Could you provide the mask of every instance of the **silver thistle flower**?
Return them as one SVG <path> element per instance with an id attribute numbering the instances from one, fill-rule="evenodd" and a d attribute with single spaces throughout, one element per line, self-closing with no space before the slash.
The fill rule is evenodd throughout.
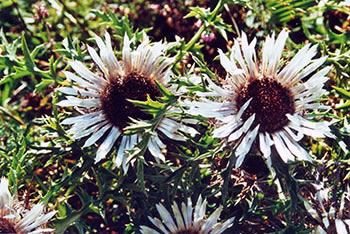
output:
<path id="1" fill-rule="evenodd" d="M 123 130 L 129 123 L 131 118 L 145 120 L 152 118 L 152 116 L 143 112 L 128 100 L 146 101 L 148 94 L 152 99 L 161 95 L 155 83 L 155 80 L 167 88 L 171 73 L 169 65 L 173 62 L 173 58 L 167 58 L 163 56 L 168 46 L 160 42 L 151 44 L 145 33 L 142 42 L 134 51 L 130 47 L 132 40 L 125 34 L 123 45 L 121 63 L 116 58 L 112 48 L 110 36 L 106 31 L 104 43 L 97 35 L 95 39 L 100 50 L 100 56 L 93 48 L 88 47 L 89 54 L 103 74 L 94 73 L 90 71 L 79 61 L 68 62 L 78 75 L 67 71 L 64 73 L 68 79 L 74 81 L 73 87 L 62 87 L 58 90 L 68 95 L 66 100 L 59 102 L 59 106 L 72 106 L 82 108 L 82 115 L 65 119 L 61 124 L 73 125 L 69 132 L 77 140 L 90 135 L 83 147 L 91 146 L 101 139 L 101 143 L 97 151 L 95 160 L 97 162 L 104 158 L 111 150 L 118 138 L 121 138 L 116 158 L 116 165 L 126 172 L 129 165 L 129 158 L 126 152 L 132 149 L 141 139 L 141 134 L 125 135 Z M 166 146 L 159 137 L 159 132 L 172 139 L 182 141 L 186 139 L 179 133 L 179 129 L 192 135 L 197 133 L 194 129 L 173 118 L 164 117 L 159 123 L 148 144 L 148 149 L 157 162 L 166 161 L 163 152 Z"/>
<path id="2" fill-rule="evenodd" d="M 1 178 L 0 187 L 0 233 L 19 233 L 23 234 L 28 233 L 32 234 L 39 233 L 49 233 L 54 231 L 53 229 L 41 228 L 41 226 L 45 225 L 56 213 L 56 211 L 52 211 L 46 214 L 43 213 L 45 205 L 41 203 L 37 204 L 29 210 L 24 208 L 23 205 L 15 201 L 14 197 L 10 193 L 8 187 L 8 180 L 4 178 Z"/>
<path id="3" fill-rule="evenodd" d="M 267 160 L 269 166 L 271 166 L 271 148 L 274 147 L 284 162 L 293 161 L 297 159 L 311 161 L 309 153 L 297 143 L 306 135 L 314 137 L 333 137 L 328 122 L 310 122 L 305 115 L 306 111 L 325 108 L 316 101 L 326 92 L 322 87 L 328 79 L 327 74 L 331 67 L 326 67 L 315 73 L 308 79 L 311 74 L 325 62 L 327 58 L 312 59 L 316 54 L 317 46 L 305 45 L 294 57 L 289 63 L 284 63 L 280 60 L 288 34 L 284 29 L 275 40 L 275 35 L 267 37 L 262 50 L 262 63 L 259 64 L 255 50 L 256 38 L 249 44 L 247 37 L 244 33 L 235 42 L 229 57 L 219 50 L 220 60 L 228 74 L 224 88 L 220 87 L 208 78 L 209 88 L 213 91 L 199 94 L 203 96 L 220 97 L 219 101 L 204 100 L 188 103 L 191 114 L 197 114 L 217 120 L 218 126 L 213 133 L 213 137 L 226 139 L 228 143 L 236 142 L 236 168 L 241 165 L 256 139 L 258 138 L 260 150 Z"/>
<path id="4" fill-rule="evenodd" d="M 207 234 L 220 234 L 232 225 L 234 218 L 229 219 L 223 223 L 217 222 L 222 210 L 221 206 L 214 211 L 209 217 L 206 217 L 206 209 L 207 203 L 206 198 L 203 202 L 201 195 L 193 209 L 192 202 L 190 198 L 188 198 L 187 204 L 183 203 L 181 205 L 181 211 L 176 202 L 173 203 L 172 209 L 174 218 L 172 216 L 166 208 L 161 204 L 156 205 L 156 207 L 161 218 L 161 219 L 149 217 L 149 220 L 162 232 L 160 232 L 155 229 L 145 226 L 141 226 L 141 232 L 144 234 L 155 234 L 159 233 L 172 234 L 188 233 Z"/>

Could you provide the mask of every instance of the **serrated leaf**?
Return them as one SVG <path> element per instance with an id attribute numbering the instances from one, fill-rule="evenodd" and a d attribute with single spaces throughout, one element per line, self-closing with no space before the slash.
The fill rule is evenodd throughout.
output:
<path id="1" fill-rule="evenodd" d="M 112 21 L 116 26 L 120 26 L 122 24 L 122 20 L 120 20 L 118 19 L 113 11 L 109 9 L 107 9 L 108 11 L 109 16 Z"/>
<path id="2" fill-rule="evenodd" d="M 196 12 L 192 11 L 183 17 L 185 18 L 183 19 L 194 17 L 198 15 Z"/>
<path id="3" fill-rule="evenodd" d="M 32 60 L 34 60 L 36 56 L 41 49 L 45 47 L 45 44 L 41 44 L 41 45 L 36 46 L 32 52 L 30 54 L 31 59 L 32 57 Z"/>
<path id="4" fill-rule="evenodd" d="M 33 59 L 32 58 L 29 50 L 27 44 L 26 40 L 24 36 L 24 35 L 22 36 L 21 45 L 22 51 L 24 55 L 25 64 L 28 70 L 32 72 L 34 71 L 35 64 Z"/>
<path id="5" fill-rule="evenodd" d="M 127 100 L 131 102 L 137 106 L 141 108 L 150 109 L 150 108 L 154 109 L 158 109 L 159 110 L 163 108 L 164 108 L 164 104 L 160 103 L 156 101 L 154 101 L 148 96 L 146 101 L 133 100 L 127 99 Z"/>
<path id="6" fill-rule="evenodd" d="M 101 12 L 98 10 L 92 9 L 94 10 L 91 10 L 92 13 L 96 15 L 96 16 L 100 18 L 104 21 L 110 21 L 110 17 L 108 16 L 106 12 Z"/>
<path id="7" fill-rule="evenodd" d="M 159 90 L 163 95 L 167 97 L 170 97 L 175 96 L 161 84 L 157 81 L 155 81 L 156 84 L 159 89 Z"/>
<path id="8" fill-rule="evenodd" d="M 206 72 L 211 78 L 216 79 L 216 75 L 211 71 L 208 68 L 200 59 L 194 56 L 192 57 L 196 64 L 200 66 L 202 70 Z"/>
<path id="9" fill-rule="evenodd" d="M 209 10 L 207 10 L 203 8 L 196 6 L 198 7 L 190 7 L 191 12 L 187 14 L 184 18 L 194 17 L 197 16 L 202 20 L 208 16 Z"/>
<path id="10" fill-rule="evenodd" d="M 71 212 L 66 218 L 58 220 L 56 223 L 56 230 L 55 230 L 57 234 L 63 234 L 69 226 L 71 226 L 75 221 L 79 220 L 82 215 L 89 210 L 89 204 L 88 202 L 85 206 L 78 211 Z"/>
<path id="11" fill-rule="evenodd" d="M 17 70 L 16 68 L 17 71 L 8 75 L 3 77 L 4 78 L 0 80 L 0 85 L 4 84 L 13 80 L 18 79 L 22 77 L 27 76 L 33 74 L 30 71 L 24 70 L 18 68 Z"/>
<path id="12" fill-rule="evenodd" d="M 51 84 L 54 83 L 54 80 L 50 79 L 42 79 L 40 83 L 35 86 L 34 94 L 35 93 L 37 93 L 41 91 Z"/>

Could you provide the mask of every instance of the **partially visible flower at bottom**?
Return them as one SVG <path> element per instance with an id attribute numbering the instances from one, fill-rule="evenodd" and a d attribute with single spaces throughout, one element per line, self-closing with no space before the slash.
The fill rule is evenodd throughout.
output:
<path id="1" fill-rule="evenodd" d="M 141 233 L 146 234 L 166 233 L 167 234 L 185 234 L 189 233 L 194 234 L 218 234 L 223 232 L 228 228 L 232 226 L 232 222 L 234 221 L 234 217 L 229 219 L 223 223 L 217 222 L 222 210 L 222 206 L 218 207 L 207 219 L 206 214 L 206 209 L 207 203 L 206 198 L 203 202 L 201 195 L 193 209 L 192 202 L 190 198 L 188 198 L 187 204 L 183 203 L 181 205 L 181 211 L 175 201 L 172 207 L 174 218 L 173 218 L 167 209 L 161 204 L 155 205 L 162 220 L 156 218 L 148 217 L 151 222 L 161 230 L 161 232 L 149 227 L 145 226 L 141 226 Z"/>
<path id="2" fill-rule="evenodd" d="M 0 233 L 21 233 L 19 234 L 28 233 L 32 234 L 37 233 L 50 233 L 54 232 L 54 229 L 45 228 L 43 227 L 56 213 L 56 211 L 52 211 L 46 214 L 43 213 L 44 208 L 44 204 L 40 203 L 35 205 L 32 209 L 29 210 L 24 208 L 24 207 L 20 202 L 16 202 L 14 198 L 11 195 L 8 188 L 8 180 L 2 177 L 0 184 Z"/>
<path id="3" fill-rule="evenodd" d="M 312 192 L 306 197 L 309 197 L 313 206 L 311 206 L 307 200 L 304 200 L 305 207 L 309 213 L 318 223 L 318 224 L 314 226 L 312 233 L 318 234 L 337 233 L 347 234 L 348 233 L 347 229 L 350 230 L 350 215 L 347 208 L 350 204 L 350 199 L 349 186 L 343 194 L 339 206 L 335 203 L 331 201 L 330 197 L 331 189 L 325 186 L 325 182 L 321 182 L 318 184 L 313 184 L 314 188 L 316 189 L 316 193 Z"/>

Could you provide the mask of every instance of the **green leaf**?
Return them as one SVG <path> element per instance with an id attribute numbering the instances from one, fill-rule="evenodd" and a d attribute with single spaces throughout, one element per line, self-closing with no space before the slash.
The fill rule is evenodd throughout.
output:
<path id="1" fill-rule="evenodd" d="M 151 96 L 147 95 L 147 100 L 145 101 L 134 100 L 126 99 L 131 102 L 137 106 L 146 109 L 150 109 L 150 108 L 159 110 L 163 109 L 165 105 L 156 101 L 154 101 L 149 97 Z"/>
<path id="2" fill-rule="evenodd" d="M 32 52 L 31 51 L 30 57 L 34 60 L 40 50 L 46 46 L 45 44 L 41 44 L 41 45 L 36 46 Z"/>
<path id="3" fill-rule="evenodd" d="M 110 21 L 110 17 L 108 16 L 106 12 L 101 12 L 98 10 L 93 9 L 91 12 L 96 15 L 96 16 L 100 18 L 104 21 Z"/>
<path id="4" fill-rule="evenodd" d="M 10 0 L 6 1 L 6 0 L 0 3 L 0 9 L 5 8 L 7 8 L 13 5 L 14 4 L 15 4 L 13 0 Z"/>
<path id="5" fill-rule="evenodd" d="M 350 92 L 344 89 L 334 86 L 333 85 L 333 89 L 335 89 L 337 93 L 344 97 L 344 98 L 349 99 L 350 99 Z"/>
<path id="6" fill-rule="evenodd" d="M 206 72 L 211 78 L 215 80 L 217 79 L 215 74 L 211 71 L 208 68 L 200 59 L 194 56 L 192 57 L 196 64 L 200 66 L 202 71 Z"/>
<path id="7" fill-rule="evenodd" d="M 54 83 L 54 80 L 50 79 L 42 79 L 42 81 L 38 84 L 35 86 L 34 94 L 35 92 L 35 94 L 41 91 L 51 84 Z"/>
<path id="8" fill-rule="evenodd" d="M 8 82 L 12 80 L 18 79 L 32 74 L 31 72 L 26 70 L 23 68 L 15 68 L 16 70 L 17 71 L 6 76 L 0 81 L 0 85 Z"/>
<path id="9" fill-rule="evenodd" d="M 83 208 L 78 211 L 71 212 L 66 218 L 59 220 L 56 223 L 56 233 L 59 234 L 63 234 L 69 226 L 71 226 L 74 222 L 78 221 L 83 214 L 89 210 L 89 207 L 90 203 L 87 203 Z"/>
<path id="10" fill-rule="evenodd" d="M 122 20 L 119 20 L 114 13 L 114 12 L 109 9 L 108 8 L 108 13 L 110 17 L 109 20 L 109 21 L 112 20 L 112 21 L 117 28 L 116 29 L 120 28 L 119 29 L 119 30 L 122 29 L 122 24 L 123 24 Z"/>
<path id="11" fill-rule="evenodd" d="M 57 72 L 57 68 L 58 64 L 62 61 L 63 57 L 64 56 L 59 57 L 56 61 L 54 61 L 54 57 L 52 55 L 49 60 L 50 75 L 51 75 L 55 82 L 58 77 Z"/>
<path id="12" fill-rule="evenodd" d="M 28 70 L 32 72 L 34 71 L 35 64 L 33 59 L 32 58 L 29 50 L 27 44 L 26 40 L 23 34 L 22 36 L 21 45 L 24 56 L 25 64 Z"/>
<path id="13" fill-rule="evenodd" d="M 347 100 L 344 104 L 338 105 L 334 108 L 336 109 L 345 109 L 350 108 L 350 100 Z"/>
<path id="14" fill-rule="evenodd" d="M 201 19 L 203 22 L 205 18 L 208 18 L 209 14 L 209 9 L 205 9 L 197 6 L 198 7 L 190 7 L 191 12 L 187 14 L 184 18 L 197 17 Z"/>
<path id="15" fill-rule="evenodd" d="M 160 92 L 165 96 L 171 98 L 169 97 L 174 97 L 174 95 L 161 84 L 157 81 L 155 81 L 156 84 L 159 89 Z"/>
<path id="16" fill-rule="evenodd" d="M 11 89 L 11 85 L 12 87 L 11 83 L 7 83 L 7 85 L 6 83 L 2 90 L 1 97 L 1 103 L 4 103 L 7 98 L 9 98 Z"/>
<path id="17" fill-rule="evenodd" d="M 266 7 L 271 14 L 271 18 L 270 21 L 276 23 L 284 23 L 294 19 L 295 18 L 304 14 L 307 9 L 312 7 L 316 5 L 316 2 L 313 0 L 304 0 L 306 1 L 291 0 L 283 1 L 277 0 L 266 1 Z"/>

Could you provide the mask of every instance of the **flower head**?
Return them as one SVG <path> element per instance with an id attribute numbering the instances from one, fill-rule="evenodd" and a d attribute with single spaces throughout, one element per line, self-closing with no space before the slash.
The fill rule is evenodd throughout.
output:
<path id="1" fill-rule="evenodd" d="M 288 34 L 284 29 L 275 40 L 275 35 L 267 37 L 262 50 L 262 62 L 259 64 L 255 50 L 256 38 L 249 44 L 245 34 L 235 42 L 229 57 L 219 50 L 220 60 L 228 75 L 223 88 L 218 86 L 208 79 L 209 86 L 213 91 L 201 95 L 208 96 L 216 96 L 221 98 L 220 102 L 206 100 L 202 102 L 191 102 L 191 113 L 217 119 L 219 127 L 213 131 L 214 137 L 227 139 L 227 142 L 238 142 L 235 153 L 237 158 L 236 167 L 241 165 L 254 142 L 258 139 L 260 150 L 271 166 L 271 147 L 275 148 L 284 162 L 293 161 L 297 158 L 303 160 L 311 160 L 307 152 L 297 143 L 306 135 L 314 137 L 333 137 L 326 122 L 310 122 L 305 115 L 306 111 L 324 108 L 316 101 L 326 92 L 322 87 L 327 80 L 326 76 L 331 67 L 326 67 L 316 72 L 314 71 L 326 61 L 326 57 L 312 59 L 316 54 L 317 46 L 305 45 L 294 57 L 289 63 L 285 63 L 280 60 Z"/>
<path id="2" fill-rule="evenodd" d="M 200 196 L 194 208 L 192 206 L 192 202 L 189 197 L 187 203 L 188 204 L 182 203 L 180 210 L 176 202 L 173 203 L 172 209 L 175 220 L 171 215 L 167 209 L 161 204 L 155 205 L 162 220 L 157 218 L 153 218 L 149 217 L 149 220 L 157 227 L 162 231 L 160 233 L 171 234 L 180 234 L 184 233 L 195 234 L 217 234 L 221 233 L 231 226 L 234 218 L 229 219 L 223 223 L 218 223 L 217 221 L 220 215 L 222 210 L 221 206 L 214 211 L 207 219 L 206 214 L 206 210 L 207 202 L 205 198 L 204 202 Z M 156 229 L 150 228 L 146 226 L 141 226 L 141 232 L 144 234 L 150 234 L 159 233 Z"/>
<path id="3" fill-rule="evenodd" d="M 91 135 L 85 142 L 84 147 L 88 147 L 99 141 L 101 142 L 96 154 L 96 161 L 100 160 L 106 156 L 119 138 L 121 138 L 117 152 L 116 163 L 118 167 L 122 165 L 125 173 L 128 167 L 128 155 L 125 153 L 141 140 L 141 134 L 125 135 L 123 130 L 129 123 L 131 119 L 151 120 L 153 116 L 142 111 L 129 100 L 146 101 L 148 95 L 153 99 L 162 96 L 155 82 L 155 80 L 167 88 L 171 73 L 169 66 L 174 60 L 163 56 L 168 46 L 160 42 L 151 44 L 145 33 L 142 42 L 135 50 L 131 50 L 131 44 L 135 41 L 126 35 L 123 42 L 122 61 L 118 61 L 114 54 L 111 43 L 110 35 L 106 32 L 104 43 L 100 37 L 96 36 L 95 39 L 100 50 L 100 56 L 93 48 L 88 47 L 89 54 L 97 65 L 101 73 L 89 71 L 80 61 L 74 61 L 68 62 L 78 75 L 71 72 L 65 71 L 66 77 L 74 82 L 73 87 L 62 87 L 58 89 L 62 92 L 68 94 L 67 99 L 57 103 L 61 106 L 73 106 L 81 109 L 82 115 L 65 119 L 62 124 L 73 125 L 69 131 L 75 140 Z M 177 119 L 164 117 L 159 123 L 148 144 L 148 148 L 157 161 L 166 161 L 162 151 L 166 146 L 158 136 L 158 130 L 171 139 L 184 140 L 178 129 L 195 135 L 195 130 L 182 124 Z"/>
<path id="4" fill-rule="evenodd" d="M 0 233 L 47 233 L 55 231 L 52 229 L 45 229 L 41 227 L 56 214 L 56 211 L 52 211 L 46 214 L 43 214 L 44 204 L 41 203 L 37 204 L 29 210 L 24 208 L 22 204 L 16 201 L 11 195 L 8 189 L 8 180 L 2 177 L 0 184 Z"/>

